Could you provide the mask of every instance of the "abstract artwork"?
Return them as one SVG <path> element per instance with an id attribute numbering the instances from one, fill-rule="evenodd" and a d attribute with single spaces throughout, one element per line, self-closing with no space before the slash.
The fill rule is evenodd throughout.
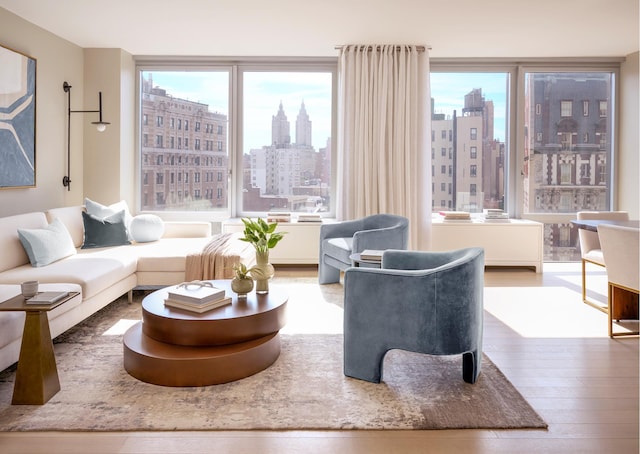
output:
<path id="1" fill-rule="evenodd" d="M 19 52 L 0 46 L 0 189 L 31 187 L 35 187 L 35 127 L 36 93 L 36 60 Z"/>

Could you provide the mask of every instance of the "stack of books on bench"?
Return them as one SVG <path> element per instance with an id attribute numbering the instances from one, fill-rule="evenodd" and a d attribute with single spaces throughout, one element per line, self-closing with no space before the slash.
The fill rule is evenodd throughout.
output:
<path id="1" fill-rule="evenodd" d="M 302 213 L 304 214 L 299 214 L 297 220 L 299 222 L 322 222 L 322 218 L 320 214 L 310 213 Z"/>
<path id="2" fill-rule="evenodd" d="M 267 215 L 267 221 L 268 223 L 279 222 L 291 222 L 291 213 L 289 212 L 268 212 Z"/>
<path id="3" fill-rule="evenodd" d="M 484 217 L 486 221 L 498 221 L 509 220 L 509 216 L 507 212 L 506 214 L 502 209 L 485 209 L 484 212 Z"/>
<path id="4" fill-rule="evenodd" d="M 471 217 L 469 212 L 463 211 L 440 211 L 440 213 L 439 214 L 443 216 L 445 221 L 456 220 L 456 221 L 463 220 L 471 220 Z"/>
<path id="5" fill-rule="evenodd" d="M 167 297 L 165 300 L 165 306 L 186 310 L 198 313 L 202 313 L 232 303 L 232 297 L 227 297 L 224 289 L 215 287 L 209 282 L 194 281 L 190 283 L 185 283 L 175 286 L 169 288 Z"/>

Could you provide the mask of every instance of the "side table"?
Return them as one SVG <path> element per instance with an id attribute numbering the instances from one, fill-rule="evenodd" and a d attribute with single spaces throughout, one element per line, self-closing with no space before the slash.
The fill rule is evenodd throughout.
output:
<path id="1" fill-rule="evenodd" d="M 373 260 L 363 259 L 362 258 L 360 253 L 354 253 L 349 256 L 349 258 L 353 263 L 355 267 L 381 268 L 381 261 L 377 260 Z"/>
<path id="2" fill-rule="evenodd" d="M 68 296 L 52 304 L 27 304 L 25 299 L 21 294 L 0 303 L 0 311 L 25 311 L 25 321 L 12 400 L 13 405 L 43 405 L 60 390 L 60 385 L 48 320 L 47 312 L 76 297 L 79 292 L 70 292 Z"/>

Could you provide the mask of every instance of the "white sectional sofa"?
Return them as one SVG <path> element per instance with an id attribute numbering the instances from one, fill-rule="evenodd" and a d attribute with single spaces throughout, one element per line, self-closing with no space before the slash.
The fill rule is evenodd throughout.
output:
<path id="1" fill-rule="evenodd" d="M 200 253 L 211 240 L 211 225 L 207 222 L 164 222 L 164 235 L 157 241 L 88 249 L 81 249 L 84 239 L 83 206 L 73 206 L 0 218 L 0 302 L 20 293 L 20 283 L 29 280 L 38 280 L 41 284 L 41 290 L 55 290 L 60 289 L 81 292 L 81 297 L 72 300 L 49 312 L 51 335 L 55 337 L 78 323 L 121 296 L 137 288 L 151 288 L 175 284 L 185 281 L 186 255 Z M 44 229 L 55 219 L 60 219 L 70 234 L 77 253 L 46 265 L 37 267 L 32 265 L 18 234 L 18 229 Z M 19 312 L 0 312 L 0 371 L 18 360 L 25 313 Z"/>

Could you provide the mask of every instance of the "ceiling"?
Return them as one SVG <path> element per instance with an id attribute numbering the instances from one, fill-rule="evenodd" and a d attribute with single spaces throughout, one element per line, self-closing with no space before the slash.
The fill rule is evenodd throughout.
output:
<path id="1" fill-rule="evenodd" d="M 83 48 L 120 48 L 134 55 L 201 56 L 336 56 L 335 45 L 354 43 L 408 43 L 432 46 L 431 57 L 454 58 L 620 57 L 639 50 L 638 0 L 437 0 L 324 0 L 312 2 L 301 0 L 105 0 L 0 0 L 1 7 Z"/>

